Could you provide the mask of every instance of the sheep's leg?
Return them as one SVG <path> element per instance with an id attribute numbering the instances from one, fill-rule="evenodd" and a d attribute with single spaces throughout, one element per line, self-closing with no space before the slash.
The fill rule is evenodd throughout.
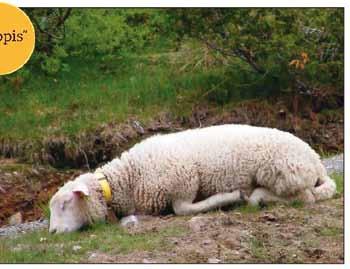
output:
<path id="1" fill-rule="evenodd" d="M 257 205 L 261 202 L 279 202 L 286 203 L 294 200 L 298 200 L 307 203 L 313 203 L 315 202 L 315 198 L 311 190 L 307 189 L 304 190 L 299 192 L 298 194 L 284 198 L 280 197 L 277 196 L 270 191 L 264 188 L 258 188 L 253 191 L 247 202 L 252 205 Z"/>
<path id="2" fill-rule="evenodd" d="M 310 189 L 306 189 L 306 190 L 300 192 L 295 196 L 290 198 L 290 200 L 297 200 L 301 201 L 305 203 L 315 203 L 316 200 L 315 197 Z"/>
<path id="3" fill-rule="evenodd" d="M 282 198 L 277 196 L 270 191 L 264 188 L 256 188 L 252 193 L 248 199 L 248 203 L 251 205 L 259 205 L 260 202 L 286 202 L 286 200 Z"/>
<path id="4" fill-rule="evenodd" d="M 190 202 L 182 200 L 178 200 L 173 203 L 173 207 L 176 215 L 188 215 L 200 213 L 209 211 L 213 209 L 221 207 L 241 201 L 245 199 L 244 195 L 241 191 L 237 190 L 230 193 L 219 193 L 212 196 L 202 201 L 195 203 Z"/>

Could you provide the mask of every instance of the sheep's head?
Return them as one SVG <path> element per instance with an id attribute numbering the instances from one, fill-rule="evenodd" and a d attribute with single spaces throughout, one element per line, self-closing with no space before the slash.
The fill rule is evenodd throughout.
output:
<path id="1" fill-rule="evenodd" d="M 88 186 L 84 182 L 78 181 L 72 181 L 65 184 L 52 198 L 50 202 L 50 223 L 49 232 L 54 233 L 71 232 L 77 230 L 88 223 L 88 216 L 86 210 L 86 203 L 85 199 L 90 195 Z"/>

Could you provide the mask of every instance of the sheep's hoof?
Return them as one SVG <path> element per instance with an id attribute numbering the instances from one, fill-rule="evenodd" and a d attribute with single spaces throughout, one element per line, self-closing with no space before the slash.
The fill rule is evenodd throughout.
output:
<path id="1" fill-rule="evenodd" d="M 131 216 L 123 217 L 120 222 L 121 226 L 127 227 L 134 226 L 138 225 L 139 222 L 137 217 L 134 215 L 129 215 Z"/>
<path id="2" fill-rule="evenodd" d="M 244 202 L 248 202 L 249 197 L 242 191 L 240 189 L 240 200 Z"/>
<path id="3" fill-rule="evenodd" d="M 268 205 L 265 201 L 261 200 L 260 200 L 258 204 L 260 209 L 267 208 L 268 206 Z"/>

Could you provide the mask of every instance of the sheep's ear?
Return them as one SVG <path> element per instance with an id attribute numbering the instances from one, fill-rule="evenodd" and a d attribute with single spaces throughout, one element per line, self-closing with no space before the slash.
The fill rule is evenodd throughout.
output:
<path id="1" fill-rule="evenodd" d="M 81 197 L 85 196 L 89 196 L 89 192 L 88 187 L 84 184 L 80 184 L 82 183 L 78 184 L 73 188 L 73 193 L 80 196 Z"/>

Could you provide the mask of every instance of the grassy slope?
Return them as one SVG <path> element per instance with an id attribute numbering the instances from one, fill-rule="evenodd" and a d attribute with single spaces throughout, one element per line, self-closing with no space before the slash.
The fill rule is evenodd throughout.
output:
<path id="1" fill-rule="evenodd" d="M 189 51 L 174 53 L 164 53 L 148 55 L 132 56 L 116 58 L 107 62 L 100 59 L 85 60 L 74 58 L 70 58 L 71 71 L 67 72 L 61 72 L 55 76 L 49 76 L 34 71 L 30 78 L 19 85 L 13 82 L 0 84 L 0 137 L 17 139 L 32 138 L 38 139 L 52 135 L 73 135 L 101 124 L 113 121 L 122 121 L 134 115 L 143 120 L 147 119 L 159 112 L 173 112 L 177 114 L 187 113 L 196 99 L 192 97 L 209 90 L 223 78 L 223 67 L 215 67 L 206 70 L 199 64 L 196 68 L 192 67 L 201 56 L 200 49 L 198 58 L 194 57 L 199 50 L 192 50 L 193 58 L 189 59 Z"/>

